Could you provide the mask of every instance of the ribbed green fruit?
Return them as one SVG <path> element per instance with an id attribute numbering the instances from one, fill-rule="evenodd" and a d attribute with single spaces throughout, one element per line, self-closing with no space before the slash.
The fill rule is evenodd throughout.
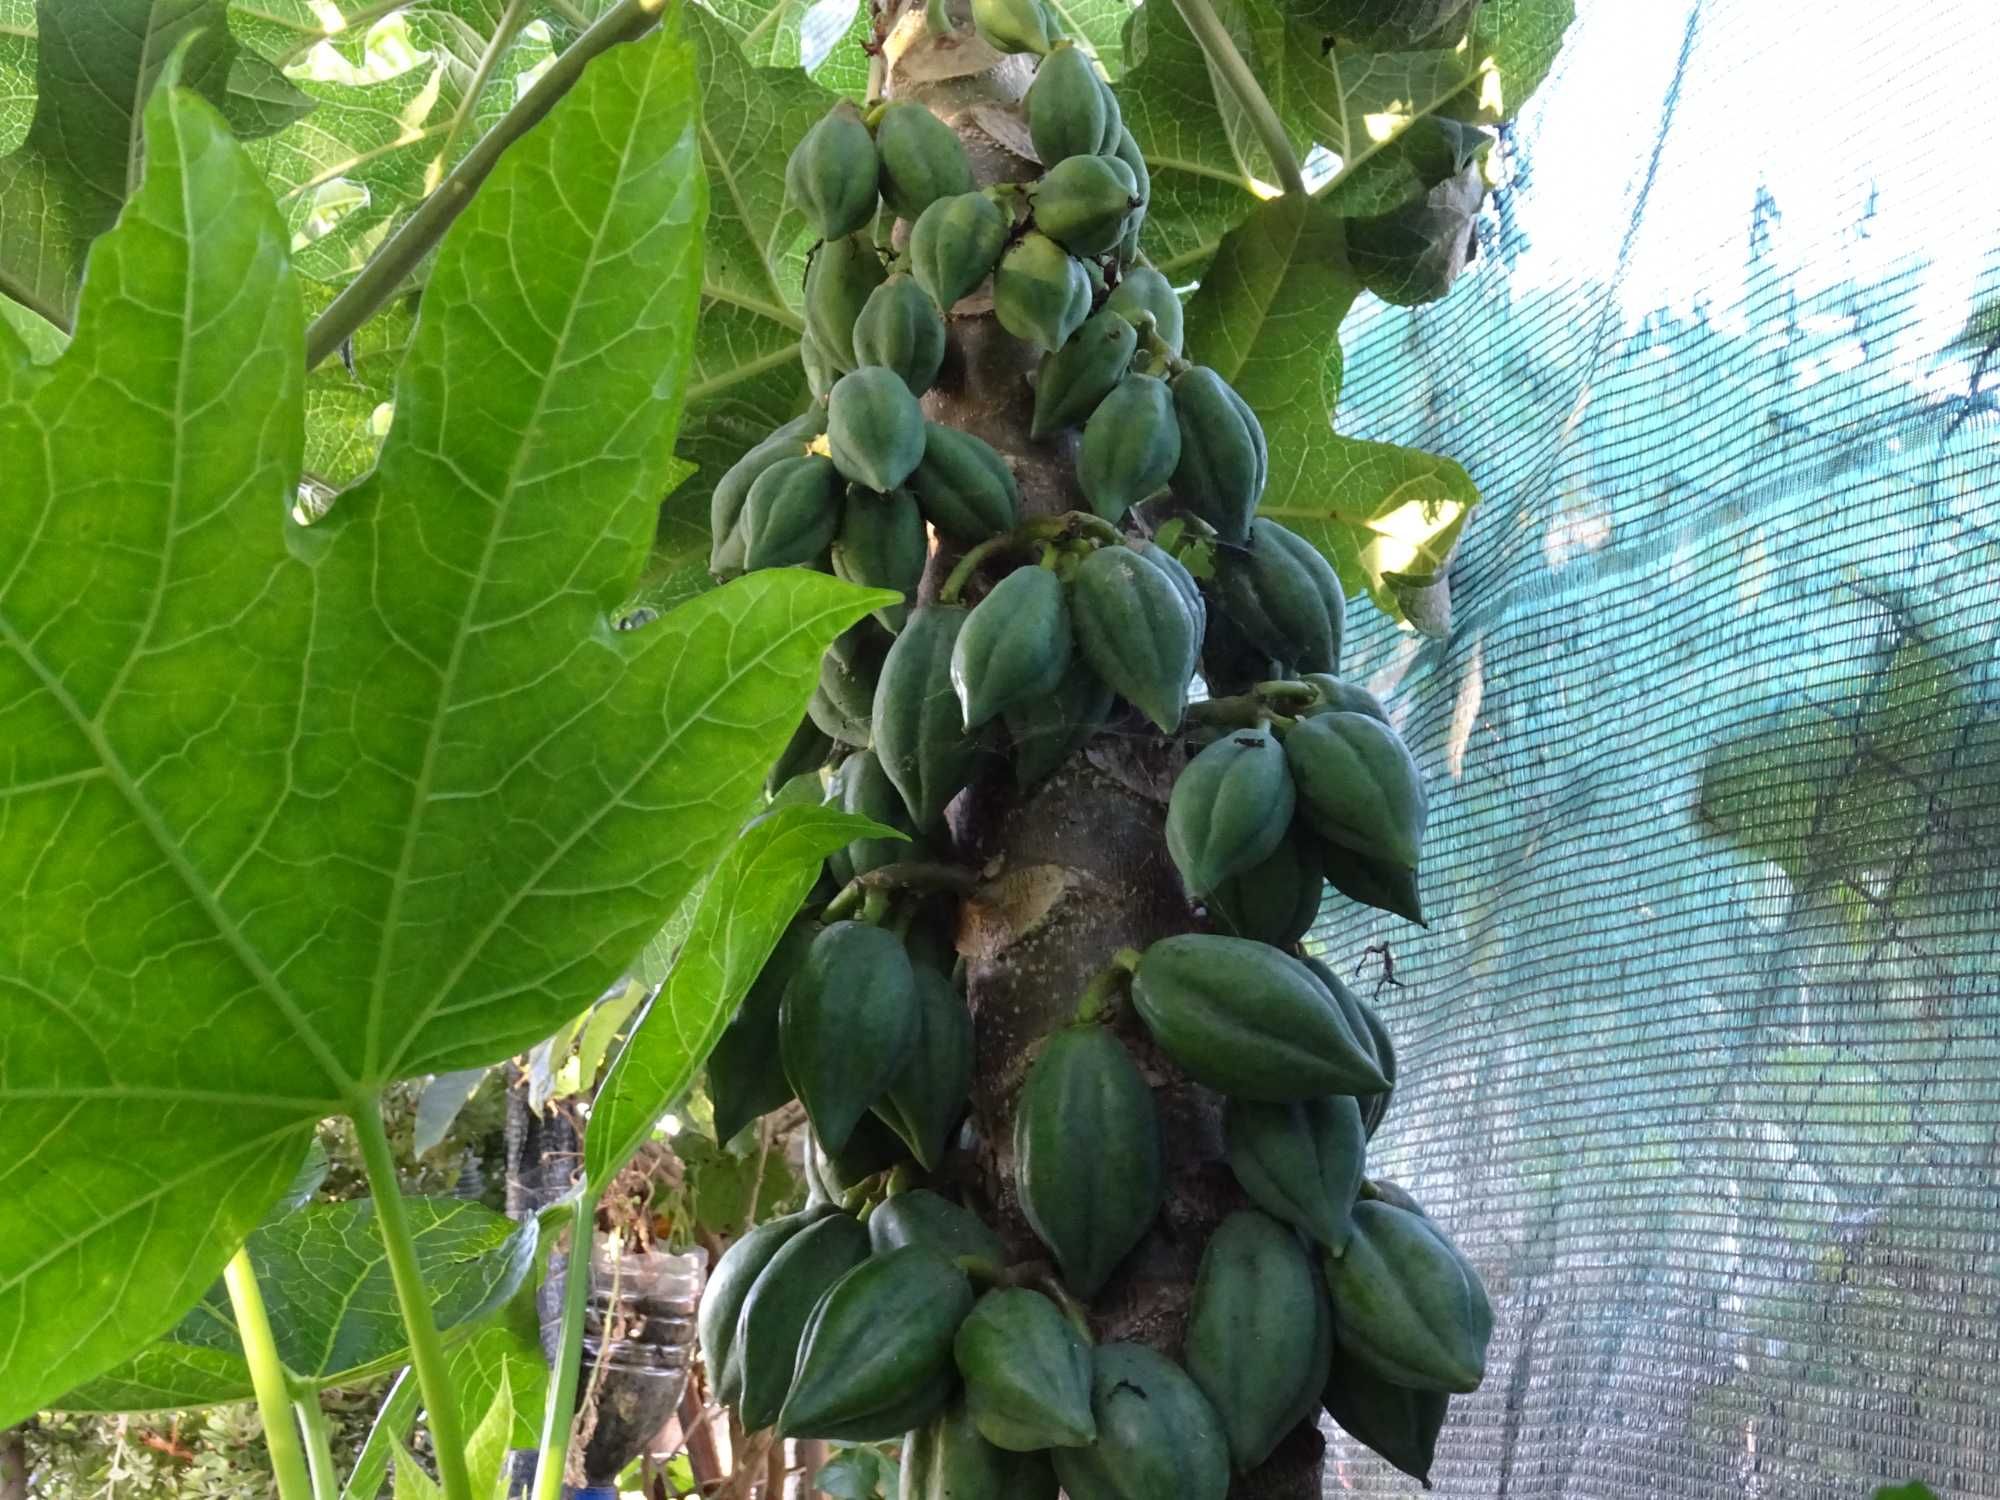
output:
<path id="1" fill-rule="evenodd" d="M 847 581 L 868 587 L 897 590 L 908 599 L 918 588 L 929 553 L 929 540 L 920 509 L 907 489 L 881 494 L 856 486 L 849 490 L 830 552 L 833 573 Z M 873 612 L 873 617 L 889 630 L 899 630 L 907 615 L 908 603 L 888 605 Z"/>
<path id="2" fill-rule="evenodd" d="M 1098 404 L 1085 425 L 1077 466 L 1078 482 L 1094 513 L 1116 524 L 1131 506 L 1166 488 L 1180 460 L 1181 438 L 1167 382 L 1148 374 L 1129 374 Z"/>
<path id="3" fill-rule="evenodd" d="M 1212 1234 L 1203 1255 L 1191 1301 L 1183 1355 L 1189 1375 L 1209 1399 L 1221 1421 L 1235 1469 L 1244 1473 L 1260 1465 L 1293 1428 L 1317 1409 L 1330 1364 L 1333 1336 L 1324 1283 L 1292 1229 L 1263 1213 L 1244 1211 L 1228 1215 Z"/>
<path id="4" fill-rule="evenodd" d="M 925 423 L 925 455 L 910 478 L 910 486 L 926 519 L 948 540 L 967 548 L 1018 525 L 1019 491 L 1013 472 L 996 450 L 976 436 L 938 423 Z"/>
<path id="5" fill-rule="evenodd" d="M 987 45 L 1002 53 L 1047 53 L 1053 43 L 1048 16 L 1039 0 L 972 0 L 971 13 L 976 32 Z"/>
<path id="6" fill-rule="evenodd" d="M 736 1016 L 724 1030 L 708 1059 L 706 1073 L 718 1144 L 726 1144 L 755 1119 L 782 1106 L 793 1097 L 779 1054 L 779 1014 L 784 991 L 801 965 L 819 928 L 815 922 L 797 921 L 787 928 L 748 990 Z"/>
<path id="7" fill-rule="evenodd" d="M 806 324 L 824 361 L 839 373 L 851 370 L 857 365 L 853 344 L 853 327 L 873 290 L 888 276 L 876 246 L 865 232 L 824 241 L 811 255 L 805 277 L 804 290 Z"/>
<path id="8" fill-rule="evenodd" d="M 875 143 L 880 165 L 879 186 L 883 201 L 896 216 L 913 220 L 937 200 L 970 192 L 974 185 L 969 161 L 957 134 L 923 105 L 912 101 L 892 101 L 884 107 L 875 127 Z"/>
<path id="9" fill-rule="evenodd" d="M 803 717 L 764 780 L 766 796 L 776 799 L 794 778 L 812 774 L 817 782 L 817 772 L 833 755 L 833 741 L 809 719 Z"/>
<path id="10" fill-rule="evenodd" d="M 1376 1011 L 1364 1001 L 1321 960 L 1306 955 L 1303 961 L 1337 1001 L 1356 1036 L 1365 1040 L 1370 1054 L 1389 1086 L 1380 1092 L 1356 1096 L 1366 1136 L 1371 1139 L 1390 1105 L 1396 1079 L 1396 1056 L 1390 1034 Z"/>
<path id="11" fill-rule="evenodd" d="M 872 617 L 842 633 L 822 658 L 818 683 L 807 710 L 815 725 L 840 743 L 863 748 L 869 744 L 873 701 L 883 662 L 893 637 Z"/>
<path id="12" fill-rule="evenodd" d="M 842 99 L 805 133 L 788 158 L 786 177 L 788 198 L 803 211 L 819 238 L 836 239 L 867 227 L 876 215 L 878 162 L 874 139 L 854 102 Z"/>
<path id="13" fill-rule="evenodd" d="M 1322 850 L 1323 872 L 1328 882 L 1349 899 L 1398 915 L 1420 926 L 1429 927 L 1422 905 L 1417 871 L 1398 868 L 1355 851 L 1327 843 Z"/>
<path id="14" fill-rule="evenodd" d="M 1161 573 L 1174 587 L 1186 605 L 1199 634 L 1205 629 L 1207 613 L 1205 601 L 1199 584 L 1187 567 L 1172 551 L 1149 540 L 1128 539 L 1126 544 L 1136 557 Z"/>
<path id="15" fill-rule="evenodd" d="M 1006 1264 L 1006 1251 L 998 1235 L 970 1210 L 927 1189 L 912 1189 L 890 1196 L 871 1213 L 867 1222 L 872 1246 L 878 1254 L 910 1244 L 922 1245 L 953 1261 L 968 1258 L 999 1266 Z"/>
<path id="16" fill-rule="evenodd" d="M 749 1231 L 722 1255 L 707 1279 L 698 1313 L 697 1330 L 705 1363 L 717 1398 L 732 1404 L 740 1394 L 742 1374 L 740 1364 L 734 1357 L 734 1344 L 741 1309 L 753 1286 L 771 1260 L 790 1239 L 833 1210 L 822 1206 L 774 1219 Z"/>
<path id="17" fill-rule="evenodd" d="M 1053 773 L 1105 723 L 1115 702 L 1115 694 L 1080 657 L 1072 656 L 1070 668 L 1052 693 L 1017 705 L 1002 715 L 1014 748 L 1012 762 L 1017 787 L 1026 789 Z"/>
<path id="18" fill-rule="evenodd" d="M 951 1138 L 965 1114 L 973 1064 L 973 1027 L 967 1006 L 948 976 L 926 964 L 913 963 L 919 1021 L 918 1036 L 903 1066 L 875 1108 L 877 1115 L 902 1139 L 920 1165 L 933 1173 L 941 1166 Z"/>
<path id="19" fill-rule="evenodd" d="M 1184 312 L 1181 300 L 1166 277 L 1152 267 L 1133 267 L 1126 271 L 1123 278 L 1107 299 L 1105 306 L 1119 313 L 1137 326 L 1145 313 L 1152 313 L 1157 338 L 1174 354 L 1180 354 L 1183 344 Z"/>
<path id="20" fill-rule="evenodd" d="M 913 971 L 900 943 L 885 929 L 845 920 L 828 926 L 816 937 L 781 1004 L 780 1039 L 785 1071 L 821 1142 L 833 1152 L 845 1145 L 856 1125 L 888 1087 L 915 1042 L 918 1025 Z"/>
<path id="21" fill-rule="evenodd" d="M 834 386 L 827 401 L 827 438 L 832 464 L 844 478 L 878 492 L 891 492 L 906 481 L 922 460 L 925 448 L 925 420 L 916 398 L 897 372 L 880 366 L 865 366 L 843 376 Z"/>
<path id="22" fill-rule="evenodd" d="M 1345 601 L 1337 573 L 1317 549 L 1303 538 L 1265 517 L 1253 518 L 1247 549 L 1218 551 L 1216 573 L 1220 600 L 1251 641 L 1274 660 L 1300 672 L 1324 673 L 1337 665 L 1344 631 Z"/>
<path id="23" fill-rule="evenodd" d="M 1157 1111 L 1150 1091 L 1117 1037 L 1100 1027 L 1086 1024 L 1053 1032 L 1032 1066 L 1017 1101 L 1014 1128 L 1015 1178 L 1023 1212 L 1035 1234 L 1052 1250 L 1067 1285 L 1081 1297 L 1093 1297 L 1158 1216 L 1163 1194 L 1163 1168 Z"/>
<path id="24" fill-rule="evenodd" d="M 835 1213 L 807 1227 L 782 1246 L 753 1284 L 740 1312 L 733 1352 L 741 1371 L 741 1389 L 735 1404 L 746 1430 L 760 1430 L 774 1422 L 791 1383 L 803 1330 L 816 1304 L 835 1283 L 869 1256 L 868 1232 L 851 1214 Z"/>
<path id="25" fill-rule="evenodd" d="M 823 402 L 842 372 L 821 347 L 810 326 L 800 330 L 800 356 L 810 393 L 823 428 L 824 414 Z"/>
<path id="26" fill-rule="evenodd" d="M 804 456 L 811 441 L 824 430 L 824 412 L 816 406 L 787 423 L 748 450 L 718 481 L 710 499 L 711 550 L 710 569 L 719 577 L 733 576 L 744 569 L 743 542 L 739 523 L 751 486 L 765 471 L 781 461 Z"/>
<path id="27" fill-rule="evenodd" d="M 1077 643 L 1084 658 L 1098 675 L 1168 734 L 1175 731 L 1185 713 L 1189 688 L 1199 652 L 1200 630 L 1181 591 L 1166 574 L 1124 546 L 1099 547 L 1081 563 L 1071 583 L 1071 612 Z"/>
<path id="28" fill-rule="evenodd" d="M 1176 496 L 1229 542 L 1244 542 L 1265 486 L 1268 462 L 1264 433 L 1253 411 L 1219 374 L 1208 367 L 1196 366 L 1175 377 L 1171 384 L 1182 441 L 1180 459 L 1172 481 Z"/>
<path id="29" fill-rule="evenodd" d="M 1365 1164 L 1366 1136 L 1357 1100 L 1347 1095 L 1329 1095 L 1285 1104 L 1231 1099 L 1225 1113 L 1225 1132 L 1230 1168 L 1252 1201 L 1269 1214 L 1304 1231 L 1336 1255 L 1343 1251 L 1350 1232 L 1350 1214 L 1359 1192 Z"/>
<path id="30" fill-rule="evenodd" d="M 967 731 L 976 729 L 1018 704 L 1047 696 L 1059 686 L 1072 660 L 1072 629 L 1063 585 L 1051 569 L 1026 565 L 1007 575 L 970 611 L 952 649 L 950 672 Z"/>
<path id="31" fill-rule="evenodd" d="M 861 1116 L 845 1144 L 837 1150 L 830 1151 L 818 1144 L 817 1170 L 825 1185 L 835 1199 L 842 1198 L 868 1180 L 902 1167 L 914 1169 L 914 1161 L 903 1141 L 875 1114 L 871 1112 Z"/>
<path id="32" fill-rule="evenodd" d="M 1224 933 L 1289 949 L 1309 931 L 1320 910 L 1324 889 L 1318 841 L 1294 823 L 1267 859 L 1253 868 L 1219 883 L 1207 896 L 1206 904 L 1215 928 Z"/>
<path id="33" fill-rule="evenodd" d="M 1132 982 L 1133 1003 L 1160 1047 L 1196 1080 L 1233 1097 L 1276 1101 L 1297 1100 L 1330 1093 L 1380 1092 L 1386 1085 L 1364 1041 L 1355 1035 L 1337 1001 L 1302 963 L 1268 946 L 1235 938 L 1185 933 L 1156 942 L 1145 951 Z"/>
<path id="34" fill-rule="evenodd" d="M 815 564 L 825 553 L 839 525 L 841 488 L 834 466 L 819 455 L 781 459 L 762 472 L 751 486 L 740 519 L 745 570 Z"/>
<path id="35" fill-rule="evenodd" d="M 844 760 L 837 775 L 842 810 L 874 821 L 907 834 L 915 833 L 899 794 L 883 769 L 874 751 L 863 749 Z M 882 866 L 913 857 L 913 845 L 909 838 L 870 837 L 855 840 L 846 846 L 850 877 L 865 874 Z"/>
<path id="36" fill-rule="evenodd" d="M 1363 1189 L 1363 1198 L 1377 1200 L 1420 1216 L 1426 1216 L 1423 1207 L 1408 1191 L 1392 1180 L 1378 1177 L 1365 1181 Z"/>
<path id="37" fill-rule="evenodd" d="M 1037 376 L 1031 434 L 1037 441 L 1065 427 L 1082 423 L 1126 375 L 1137 346 L 1137 335 L 1131 324 L 1116 312 L 1106 310 L 1091 316 L 1061 349 L 1044 357 Z"/>
<path id="38" fill-rule="evenodd" d="M 1066 158 L 1048 169 L 1030 194 L 1036 227 L 1072 254 L 1083 257 L 1102 256 L 1118 244 L 1133 214 L 1144 204 L 1134 174 L 1124 162 L 1113 156 L 1077 155 Z"/>
<path id="39" fill-rule="evenodd" d="M 1041 62 L 1024 100 L 1031 138 L 1037 155 L 1047 171 L 1070 157 L 1093 155 L 1099 150 L 1111 121 L 1109 97 L 1087 52 L 1068 42 L 1058 44 Z"/>
<path id="40" fill-rule="evenodd" d="M 1375 1199 L 1362 1199 L 1352 1211 L 1353 1232 L 1343 1255 L 1327 1261 L 1327 1280 L 1334 1304 L 1337 1343 L 1344 1356 L 1381 1378 L 1414 1389 L 1458 1393 L 1474 1391 L 1482 1381 L 1493 1322 L 1491 1308 L 1480 1280 L 1441 1229 L 1429 1218 Z"/>
<path id="41" fill-rule="evenodd" d="M 1100 153 L 1114 156 L 1130 169 L 1134 179 L 1136 194 L 1141 201 L 1128 220 L 1126 229 L 1118 247 L 1119 260 L 1127 267 L 1133 266 L 1138 252 L 1139 237 L 1151 198 L 1150 172 L 1141 149 L 1129 129 L 1125 128 L 1122 121 L 1114 139 L 1100 147 Z"/>
<path id="42" fill-rule="evenodd" d="M 977 1430 L 963 1400 L 957 1400 L 925 1426 L 907 1436 L 900 1459 L 899 1500 L 1057 1500 L 1057 1484 L 1048 1454 L 1007 1452 L 988 1443 Z"/>
<path id="43" fill-rule="evenodd" d="M 1336 1360 L 1323 1394 L 1323 1406 L 1343 1430 L 1401 1471 L 1419 1480 L 1428 1489 L 1438 1436 L 1446 1418 L 1450 1399 L 1446 1393 L 1414 1390 L 1386 1382 L 1345 1360 Z"/>
<path id="44" fill-rule="evenodd" d="M 1100 1345 L 1092 1354 L 1092 1404 L 1099 1437 L 1090 1447 L 1057 1449 L 1052 1452 L 1057 1476 L 1070 1500 L 1224 1500 L 1230 1485 L 1230 1456 L 1219 1417 L 1205 1395 L 1179 1366 L 1147 1347 L 1125 1343 Z"/>
<path id="45" fill-rule="evenodd" d="M 886 657 L 877 686 L 872 718 L 873 744 L 919 831 L 927 832 L 940 824 L 946 807 L 968 781 L 978 752 L 978 743 L 964 733 L 961 707 L 950 675 L 955 642 L 966 621 L 967 611 L 955 606 L 929 606 L 914 611 Z"/>
<path id="46" fill-rule="evenodd" d="M 1292 818 L 1295 797 L 1282 747 L 1267 729 L 1233 731 L 1203 749 L 1177 776 L 1170 798 L 1165 831 L 1168 849 L 1189 895 L 1203 899 L 1223 882 L 1251 870 L 1270 857 L 1287 834 Z"/>
<path id="47" fill-rule="evenodd" d="M 1013 1288 L 986 1292 L 956 1333 L 954 1359 L 965 1383 L 967 1407 L 978 1430 L 994 1446 L 1017 1452 L 1086 1445 L 1097 1436 L 1091 1411 L 1089 1348 L 1081 1334 L 1052 1300 L 1033 1289 Z"/>
<path id="48" fill-rule="evenodd" d="M 848 1273 L 822 1300 L 803 1338 L 792 1388 L 777 1424 L 781 1436 L 884 1442 L 922 1425 L 945 1406 L 953 1389 L 952 1340 L 974 1301 L 966 1274 L 932 1251 L 914 1244 L 875 1256 Z"/>
<path id="49" fill-rule="evenodd" d="M 1060 349 L 1088 315 L 1093 297 L 1092 283 L 1083 265 L 1044 233 L 1031 230 L 1004 253 L 994 274 L 994 313 L 1003 328 L 1016 337 L 1050 351 Z"/>
<path id="50" fill-rule="evenodd" d="M 946 336 L 943 319 L 933 298 L 907 273 L 895 273 L 872 292 L 856 322 L 852 336 L 857 360 L 861 366 L 879 366 L 896 371 L 914 395 L 920 396 L 933 385 L 945 354 Z"/>
<path id="51" fill-rule="evenodd" d="M 1010 216 L 985 192 L 972 192 L 939 199 L 919 214 L 909 235 L 908 254 L 912 276 L 943 310 L 949 312 L 953 305 L 976 289 L 995 268 L 1006 245 L 1010 227 Z"/>
<path id="52" fill-rule="evenodd" d="M 1304 712 L 1308 715 L 1323 712 L 1359 712 L 1375 718 L 1386 724 L 1391 722 L 1385 705 L 1371 692 L 1357 683 L 1345 681 L 1327 673 L 1305 673 L 1301 680 L 1314 687 L 1320 695 L 1319 702 Z"/>
<path id="53" fill-rule="evenodd" d="M 1427 797 L 1413 757 L 1393 730 L 1372 716 L 1354 713 L 1329 713 L 1301 719 L 1287 732 L 1285 747 L 1303 814 L 1322 838 L 1400 871 L 1416 870 L 1427 817 Z"/>

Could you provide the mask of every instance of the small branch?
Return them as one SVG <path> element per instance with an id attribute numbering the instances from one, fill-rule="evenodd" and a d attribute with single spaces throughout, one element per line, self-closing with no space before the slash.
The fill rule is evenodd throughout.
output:
<path id="1" fill-rule="evenodd" d="M 569 1242 L 562 1289 L 562 1313 L 558 1346 L 550 1376 L 535 1480 L 531 1494 L 534 1500 L 561 1500 L 580 1374 L 583 1331 L 589 1291 L 597 1192 L 587 1181 L 571 1205 Z"/>
<path id="2" fill-rule="evenodd" d="M 410 1340 L 411 1357 L 426 1410 L 434 1457 L 446 1500 L 473 1500 L 457 1397 L 431 1303 L 416 1256 L 413 1234 L 377 1098 L 357 1099 L 352 1115 L 405 1330 Z"/>
<path id="3" fill-rule="evenodd" d="M 265 1303 L 246 1249 L 239 1249 L 225 1269 L 224 1279 L 243 1351 L 249 1367 L 261 1423 L 281 1500 L 313 1500 L 315 1493 L 291 1410 L 286 1373 L 278 1355 Z"/>
<path id="4" fill-rule="evenodd" d="M 1289 138 L 1264 92 L 1208 0 L 1174 0 L 1210 62 L 1218 69 L 1231 93 L 1246 112 L 1279 177 L 1279 184 L 1286 195 L 1306 196 L 1306 186 Z"/>
<path id="5" fill-rule="evenodd" d="M 508 146 L 541 121 L 578 80 L 589 62 L 616 44 L 635 39 L 656 25 L 668 0 L 621 0 L 557 57 L 535 84 L 467 153 L 306 331 L 306 368 L 312 369 L 337 350 L 406 280 L 469 203 Z"/>
<path id="6" fill-rule="evenodd" d="M 874 894 L 900 890 L 940 891 L 965 895 L 977 885 L 977 873 L 958 865 L 929 861 L 902 861 L 881 866 L 853 878 L 824 908 L 823 917 L 827 920 L 837 920 L 847 916 Z"/>

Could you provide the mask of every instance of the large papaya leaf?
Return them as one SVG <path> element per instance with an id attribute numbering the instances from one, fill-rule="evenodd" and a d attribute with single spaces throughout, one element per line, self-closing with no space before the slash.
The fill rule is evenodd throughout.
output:
<path id="1" fill-rule="evenodd" d="M 371 1199 L 311 1205 L 261 1226 L 245 1244 L 268 1308 L 282 1364 L 299 1383 L 316 1389 L 354 1382 L 394 1369 L 407 1360 L 407 1341 Z M 224 1286 L 217 1282 L 167 1336 L 57 1401 L 59 1409 L 78 1411 L 156 1410 L 251 1399 L 255 1393 Z M 479 1205 L 452 1199 L 408 1199 L 415 1247 L 440 1329 L 446 1332 L 478 1322 L 509 1300 L 525 1280 L 536 1253 L 537 1220 L 518 1223 Z"/>
<path id="2" fill-rule="evenodd" d="M 1263 422 L 1272 462 L 1261 511 L 1310 539 L 1335 564 L 1347 589 L 1367 592 L 1388 614 L 1428 628 L 1440 628 L 1447 616 L 1440 575 L 1478 491 L 1456 462 L 1420 451 L 1345 437 L 1332 430 L 1343 366 L 1335 332 L 1360 289 L 1346 259 L 1344 226 L 1336 204 L 1283 197 L 1264 204 L 1225 240 L 1187 311 L 1187 346 L 1235 387 Z M 1412 588 L 1423 592 L 1423 609 L 1413 609 Z"/>
<path id="3" fill-rule="evenodd" d="M 203 1292 L 292 1175 L 314 1118 L 368 1107 L 388 1079 L 487 1063 L 531 1043 L 615 979 L 733 835 L 809 692 L 824 645 L 882 597 L 796 570 L 742 581 L 640 631 L 613 631 L 606 620 L 646 553 L 683 391 L 696 301 L 703 201 L 690 49 L 660 36 L 606 53 L 549 118 L 514 147 L 441 247 L 396 392 L 396 418 L 376 473 L 309 531 L 284 527 L 301 456 L 302 321 L 281 218 L 219 117 L 185 90 L 160 94 L 148 109 L 148 177 L 118 226 L 95 247 L 75 341 L 55 364 L 0 379 L 0 532 L 16 542 L 0 584 L 0 1036 L 0 1424 L 18 1418 L 164 1333 Z"/>

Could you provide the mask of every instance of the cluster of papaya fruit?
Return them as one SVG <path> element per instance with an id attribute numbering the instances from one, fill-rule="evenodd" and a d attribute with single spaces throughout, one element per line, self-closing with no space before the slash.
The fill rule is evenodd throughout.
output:
<path id="1" fill-rule="evenodd" d="M 1406 1471 L 1425 1476 L 1449 1397 L 1479 1383 L 1492 1316 L 1473 1269 L 1408 1194 L 1363 1169 L 1397 1076 L 1390 1036 L 1372 1009 L 1298 946 L 1329 882 L 1347 895 L 1421 921 L 1415 877 L 1425 814 L 1422 780 L 1380 703 L 1337 673 L 1345 608 L 1337 575 L 1311 544 L 1256 512 L 1269 464 L 1261 424 L 1218 372 L 1184 359 L 1180 301 L 1135 250 L 1149 189 L 1144 161 L 1087 52 L 1063 40 L 1042 0 L 974 0 L 973 22 L 988 45 L 1041 58 L 1021 107 L 1044 174 L 1034 184 L 978 187 L 958 135 L 917 102 L 835 106 L 797 145 L 787 185 L 821 239 L 808 263 L 802 348 L 813 403 L 736 463 L 713 491 L 711 567 L 718 577 L 773 566 L 818 567 L 901 596 L 838 640 L 772 786 L 818 774 L 829 799 L 907 837 L 858 839 L 837 853 L 711 1056 L 706 1079 L 720 1138 L 797 1099 L 810 1125 L 807 1208 L 749 1232 L 716 1265 L 700 1316 L 710 1378 L 747 1426 L 799 1437 L 903 1442 L 903 1500 L 1138 1500 L 1170 1493 L 1215 1500 L 1319 1407 Z M 1173 785 L 1168 850 L 1207 927 L 1116 956 L 1026 1068 L 1006 1149 L 987 1143 L 1020 1209 L 1012 1255 L 964 1167 L 975 1030 L 954 945 L 955 897 L 869 877 L 952 858 L 946 808 L 992 758 L 1032 787 L 1119 713 L 1119 700 L 1169 738 L 1202 744 Z M 1167 1175 L 1154 1093 L 1112 1021 L 1130 1016 L 1187 1077 L 1223 1094 L 1229 1164 L 1248 1204 L 1217 1227 L 1202 1256 L 1179 1362 L 1136 1344 L 1094 1341 L 1088 1305 L 1160 1218 Z M 1000 327 L 1040 350 L 1029 440 L 1072 455 L 1078 507 L 1028 518 L 1010 461 L 978 436 L 927 418 L 922 401 L 947 365 L 955 309 L 984 288 Z"/>

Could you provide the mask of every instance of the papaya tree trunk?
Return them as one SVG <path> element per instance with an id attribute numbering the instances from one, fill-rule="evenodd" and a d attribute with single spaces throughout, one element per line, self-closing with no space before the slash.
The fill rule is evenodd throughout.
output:
<path id="1" fill-rule="evenodd" d="M 1015 1256 L 1028 1261 L 1046 1254 L 1022 1217 L 1011 1187 L 1013 1104 L 1040 1038 L 1072 1019 L 1085 986 L 1119 952 L 1202 927 L 1182 892 L 1163 837 L 1167 800 L 1183 751 L 1127 706 L 1054 775 L 1022 793 L 998 761 L 961 797 L 951 815 L 958 856 L 984 875 L 962 907 L 958 936 L 977 1039 L 971 1118 L 979 1143 L 979 1192 Z M 1159 1052 L 1129 1011 L 1114 1026 L 1156 1094 L 1168 1167 L 1166 1204 L 1155 1226 L 1089 1308 L 1098 1339 L 1135 1341 L 1178 1356 L 1201 1250 L 1223 1215 L 1247 1205 L 1223 1158 L 1221 1096 L 1193 1084 Z M 1075 482 L 1075 433 L 1039 443 L 1029 437 L 1036 350 L 1005 333 L 975 296 L 953 315 L 944 369 L 923 403 L 929 418 L 981 437 L 1007 458 L 1019 482 L 1023 520 L 1088 508 Z M 884 95 L 922 101 L 957 130 L 982 184 L 1032 177 L 1040 168 L 1012 150 L 1008 113 L 1032 78 L 1032 58 L 1015 56 L 987 68 L 994 55 L 974 39 L 964 0 L 953 0 L 956 38 L 929 37 L 916 10 L 894 6 L 878 15 L 878 36 L 887 40 Z M 1290 1435 L 1266 1463 L 1233 1484 L 1233 1500 L 1318 1500 L 1324 1442 L 1309 1422 Z M 932 559 L 922 597 L 931 600 L 954 559 L 946 552 Z"/>

